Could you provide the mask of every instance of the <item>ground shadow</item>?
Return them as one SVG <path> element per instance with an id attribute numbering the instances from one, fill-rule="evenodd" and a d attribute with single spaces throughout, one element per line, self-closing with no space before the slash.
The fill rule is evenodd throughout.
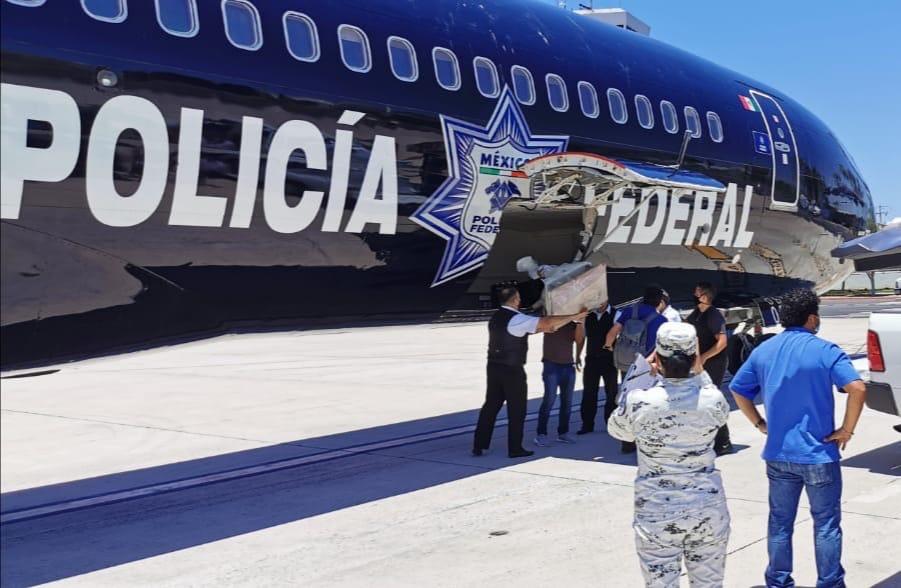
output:
<path id="1" fill-rule="evenodd" d="M 850 467 L 866 469 L 873 473 L 884 474 L 894 476 L 901 476 L 901 441 L 898 441 L 843 460 L 840 464 L 845 467 Z"/>
<path id="2" fill-rule="evenodd" d="M 898 572 L 887 578 L 872 586 L 872 588 L 896 588 L 901 587 L 901 572 Z"/>
<path id="3" fill-rule="evenodd" d="M 479 458 L 469 455 L 477 409 L 271 446 L 6 493 L 0 499 L 3 515 L 83 498 L 99 496 L 299 457 L 330 454 L 343 449 L 341 457 L 310 465 L 247 476 L 166 493 L 2 524 L 0 528 L 3 562 L 0 579 L 3 587 L 28 586 L 58 580 L 209 543 L 428 488 L 547 457 L 607 462 L 632 467 L 636 462 L 635 454 L 620 454 L 620 444 L 602 431 L 580 437 L 577 445 L 553 444 L 528 459 L 510 460 L 506 454 L 506 426 L 496 426 L 490 453 Z M 525 445 L 531 446 L 540 398 L 530 400 Z M 379 441 L 390 444 L 389 450 L 356 451 Z M 450 431 L 450 436 L 419 440 L 423 433 Z M 574 431 L 579 423 L 577 393 L 571 420 Z M 602 427 L 603 406 L 599 407 L 598 427 Z M 557 413 L 551 416 L 551 427 L 556 427 Z"/>
<path id="4" fill-rule="evenodd" d="M 602 431 L 580 437 L 576 445 L 557 444 L 539 450 L 531 459 L 514 461 L 506 457 L 506 426 L 496 427 L 490 454 L 479 458 L 468 455 L 477 409 L 320 437 L 302 438 L 292 442 L 2 494 L 2 514 L 88 497 L 93 497 L 293 458 L 341 452 L 340 457 L 324 462 L 248 476 L 122 502 L 3 524 L 0 528 L 3 560 L 0 582 L 4 586 L 26 586 L 58 580 L 241 535 L 479 475 L 527 461 L 552 457 L 610 463 L 632 468 L 636 462 L 635 454 L 621 454 L 619 443 Z M 525 440 L 530 447 L 540 399 L 530 400 Z M 571 430 L 578 429 L 580 393 L 575 394 Z M 389 448 L 364 449 L 374 443 L 387 443 Z M 602 430 L 603 406 L 599 406 L 597 425 Z M 448 435 L 423 438 L 423 434 L 445 431 Z M 557 414 L 552 415 L 549 427 L 556 428 Z"/>

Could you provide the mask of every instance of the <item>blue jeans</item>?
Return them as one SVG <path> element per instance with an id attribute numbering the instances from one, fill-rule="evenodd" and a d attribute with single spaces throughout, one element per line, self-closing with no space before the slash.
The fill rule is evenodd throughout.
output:
<path id="1" fill-rule="evenodd" d="M 556 401 L 558 387 L 560 390 L 561 404 L 558 425 L 558 435 L 568 433 L 573 394 L 575 382 L 575 368 L 573 364 L 560 364 L 548 361 L 544 361 L 542 376 L 544 384 L 544 396 L 539 410 L 539 414 L 537 431 L 539 435 L 546 435 L 550 413 Z"/>
<path id="2" fill-rule="evenodd" d="M 767 461 L 767 475 L 769 479 L 769 498 L 768 543 L 769 564 L 765 572 L 766 586 L 771 587 L 790 587 L 795 585 L 791 575 L 793 567 L 792 537 L 801 490 L 806 489 L 814 526 L 815 557 L 818 574 L 817 588 L 844 587 L 844 570 L 840 563 L 842 547 L 842 532 L 840 527 L 842 480 L 839 462 L 819 464 L 802 464 L 783 462 Z"/>

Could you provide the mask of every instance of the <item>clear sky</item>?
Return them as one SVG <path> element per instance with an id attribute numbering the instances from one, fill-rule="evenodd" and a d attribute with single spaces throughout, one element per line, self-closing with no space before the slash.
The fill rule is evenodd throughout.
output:
<path id="1" fill-rule="evenodd" d="M 853 156 L 870 188 L 875 202 L 889 207 L 888 219 L 901 215 L 901 12 L 901 0 L 859 0 L 854 2 L 831 0 L 757 0 L 750 2 L 715 0 L 594 0 L 594 8 L 624 8 L 651 26 L 652 37 L 728 67 L 774 87 L 802 104 L 826 122 Z M 570 10 L 590 0 L 566 0 Z M 557 0 L 544 0 L 556 5 Z"/>

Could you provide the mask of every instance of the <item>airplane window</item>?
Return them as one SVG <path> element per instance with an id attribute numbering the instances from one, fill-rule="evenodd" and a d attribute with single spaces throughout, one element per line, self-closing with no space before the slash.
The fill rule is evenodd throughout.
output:
<path id="1" fill-rule="evenodd" d="M 555 74 L 546 74 L 546 81 L 549 103 L 554 110 L 561 112 L 567 111 L 569 107 L 567 90 L 564 82 L 562 78 Z"/>
<path id="2" fill-rule="evenodd" d="M 7 0 L 8 2 L 19 5 L 27 7 L 36 7 L 40 6 L 44 4 L 46 0 Z"/>
<path id="3" fill-rule="evenodd" d="M 616 123 L 625 124 L 628 120 L 628 113 L 625 98 L 621 91 L 615 88 L 609 88 L 607 91 L 608 104 L 611 117 Z"/>
<path id="4" fill-rule="evenodd" d="M 690 131 L 693 138 L 700 138 L 702 133 L 700 120 L 698 112 L 692 106 L 687 106 L 684 108 L 684 112 L 686 123 L 686 130 Z"/>
<path id="5" fill-rule="evenodd" d="M 246 0 L 222 0 L 222 9 L 227 39 L 236 47 L 247 50 L 258 50 L 263 44 L 259 15 L 255 6 Z"/>
<path id="6" fill-rule="evenodd" d="M 724 137 L 722 124 L 719 116 L 714 112 L 708 112 L 706 114 L 709 132 L 712 140 L 717 143 L 722 142 Z"/>
<path id="7" fill-rule="evenodd" d="M 124 21 L 127 16 L 127 7 L 124 0 L 81 0 L 82 6 L 86 13 L 94 19 L 109 22 L 116 23 Z"/>
<path id="8" fill-rule="evenodd" d="M 347 68 L 360 73 L 364 73 L 370 70 L 372 65 L 370 48 L 368 38 L 364 32 L 359 28 L 348 25 L 340 25 L 338 31 L 340 50 L 342 61 Z"/>
<path id="9" fill-rule="evenodd" d="M 660 104 L 660 109 L 665 130 L 672 134 L 678 133 L 679 129 L 679 125 L 676 108 L 671 102 L 663 100 Z"/>
<path id="10" fill-rule="evenodd" d="M 194 37 L 199 30 L 195 0 L 155 0 L 157 21 L 167 33 L 177 36 L 186 37 Z"/>
<path id="11" fill-rule="evenodd" d="M 418 63 L 413 45 L 408 40 L 395 36 L 388 38 L 388 47 L 390 63 L 393 74 L 399 79 L 403 81 L 412 82 L 418 78 Z"/>
<path id="12" fill-rule="evenodd" d="M 487 58 L 481 57 L 475 57 L 473 61 L 477 88 L 482 95 L 489 98 L 493 98 L 498 96 L 500 87 L 498 72 L 493 62 Z"/>
<path id="13" fill-rule="evenodd" d="M 585 81 L 581 81 L 577 84 L 581 108 L 584 115 L 591 118 L 595 118 L 599 116 L 599 104 L 597 94 L 593 85 Z"/>
<path id="14" fill-rule="evenodd" d="M 437 47 L 433 49 L 433 60 L 436 77 L 440 86 L 448 90 L 458 90 L 461 85 L 459 64 L 454 53 L 446 48 Z"/>
<path id="15" fill-rule="evenodd" d="M 654 126 L 654 118 L 652 105 L 649 99 L 645 96 L 640 94 L 635 96 L 635 102 L 637 118 L 640 126 L 646 129 L 652 129 Z"/>
<path id="16" fill-rule="evenodd" d="M 287 10 L 283 17 L 283 26 L 287 48 L 291 56 L 298 60 L 308 62 L 316 62 L 320 56 L 320 52 L 317 27 L 311 18 L 304 14 Z"/>
<path id="17" fill-rule="evenodd" d="M 511 74 L 514 85 L 514 92 L 518 100 L 522 103 L 527 105 L 531 105 L 535 103 L 535 97 L 534 82 L 531 73 L 526 68 L 516 65 L 511 67 Z"/>

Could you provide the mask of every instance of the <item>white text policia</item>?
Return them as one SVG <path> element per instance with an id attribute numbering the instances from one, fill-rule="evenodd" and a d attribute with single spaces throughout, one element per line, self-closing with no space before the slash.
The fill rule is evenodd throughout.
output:
<path id="1" fill-rule="evenodd" d="M 164 115 L 150 100 L 134 96 L 122 95 L 110 99 L 99 108 L 91 128 L 85 158 L 85 188 L 89 210 L 100 223 L 115 227 L 131 227 L 146 221 L 160 206 L 169 178 L 170 140 Z M 69 178 L 79 159 L 82 129 L 78 106 L 70 95 L 60 91 L 3 83 L 2 88 L 2 166 L 2 219 L 19 219 L 25 181 L 59 182 Z M 328 232 L 340 231 L 347 198 L 353 131 L 338 129 L 335 134 L 328 198 L 323 191 L 305 189 L 294 206 L 287 204 L 285 186 L 289 164 L 295 151 L 303 152 L 306 169 L 328 171 L 326 143 L 321 131 L 309 121 L 289 120 L 277 128 L 268 147 L 263 187 L 263 211 L 266 222 L 275 232 L 296 233 L 309 227 L 326 201 L 321 230 Z M 169 225 L 223 227 L 227 198 L 198 194 L 203 110 L 181 108 L 176 167 Z M 395 138 L 376 134 L 373 141 L 359 195 L 343 231 L 359 234 L 367 224 L 376 225 L 380 234 L 396 233 L 398 193 Z M 243 116 L 239 161 L 234 201 L 228 227 L 249 228 L 257 196 L 264 124 L 262 118 Z M 137 132 L 142 139 L 144 156 L 142 177 L 134 194 L 124 196 L 114 187 L 114 161 L 119 138 L 128 128 Z M 28 147 L 28 121 L 44 121 L 52 127 L 52 142 L 45 148 Z M 336 124 L 352 128 L 366 114 L 345 110 Z"/>

